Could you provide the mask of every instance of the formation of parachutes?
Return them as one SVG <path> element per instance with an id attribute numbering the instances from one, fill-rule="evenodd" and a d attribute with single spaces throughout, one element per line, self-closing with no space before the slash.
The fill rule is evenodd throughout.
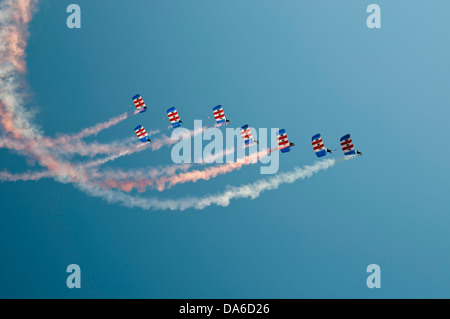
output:
<path id="1" fill-rule="evenodd" d="M 349 133 L 340 138 L 341 147 L 345 156 L 354 155 L 362 155 L 362 153 L 355 149 Z M 278 149 L 283 153 L 289 152 L 290 150 L 295 144 L 289 141 L 285 129 L 280 129 L 277 134 Z M 312 137 L 312 147 L 318 157 L 322 157 L 329 153 L 333 153 L 323 145 L 324 143 L 320 134 L 317 134 Z M 218 105 L 213 108 L 213 115 L 216 121 L 216 125 L 217 127 L 231 123 L 225 116 L 222 105 Z M 246 147 L 259 143 L 254 139 L 248 123 L 240 128 L 242 138 Z M 173 128 L 176 128 L 182 125 L 177 109 L 172 107 L 167 110 L 168 117 Z M 144 100 L 140 94 L 136 94 L 132 99 L 138 112 L 142 113 L 147 110 Z M 135 128 L 135 132 L 140 141 L 144 143 L 151 142 L 145 129 L 141 124 Z"/>

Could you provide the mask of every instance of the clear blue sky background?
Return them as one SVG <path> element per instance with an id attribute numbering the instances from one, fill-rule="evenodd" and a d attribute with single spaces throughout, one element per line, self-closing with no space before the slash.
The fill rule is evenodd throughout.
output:
<path id="1" fill-rule="evenodd" d="M 376 1 L 382 12 L 382 29 L 372 31 L 366 27 L 366 8 L 370 1 L 271 1 L 261 0 L 119 1 L 42 1 L 30 27 L 27 77 L 35 106 L 40 110 L 35 119 L 47 135 L 78 130 L 129 110 L 132 94 L 141 93 L 151 110 L 101 133 L 94 139 L 105 142 L 130 136 L 137 123 L 150 128 L 167 128 L 166 109 L 175 105 L 189 128 L 195 119 L 208 120 L 213 105 L 222 104 L 235 127 L 248 123 L 256 127 L 284 127 L 297 146 L 289 154 L 281 154 L 280 172 L 317 161 L 313 151 L 307 149 L 313 134 L 320 133 L 330 148 L 338 148 L 340 136 L 351 132 L 355 145 L 365 156 L 338 165 L 307 180 L 281 187 L 254 200 L 235 200 L 226 208 L 214 206 L 201 211 L 166 212 L 124 208 L 83 194 L 71 185 L 48 180 L 0 184 L 2 207 L 0 217 L 0 297 L 46 298 L 387 298 L 450 297 L 449 213 L 448 204 L 450 151 L 445 142 L 449 134 L 448 85 L 450 46 L 447 36 L 450 32 L 449 1 Z M 260 179 L 258 166 L 243 169 L 209 182 L 182 185 L 163 193 L 148 191 L 142 196 L 166 198 L 207 194 Z M 147 151 L 114 161 L 109 167 L 148 167 L 171 162 L 169 147 L 156 152 Z M 0 149 L 1 168 L 20 173 L 28 169 L 27 160 Z M 82 29 L 66 28 L 66 6 L 74 2 L 82 8 Z M 72 263 L 81 265 L 82 289 L 66 288 L 66 266 Z M 373 263 L 381 265 L 382 289 L 366 288 L 366 266 Z"/>

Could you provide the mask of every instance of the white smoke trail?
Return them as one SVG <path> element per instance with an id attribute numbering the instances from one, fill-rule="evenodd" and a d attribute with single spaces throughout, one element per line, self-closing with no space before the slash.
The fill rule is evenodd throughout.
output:
<path id="1" fill-rule="evenodd" d="M 218 166 L 209 167 L 201 170 L 195 170 L 175 175 L 163 176 L 157 179 L 153 179 L 145 178 L 138 174 L 134 174 L 131 180 L 119 181 L 115 179 L 106 179 L 99 183 L 104 188 L 116 188 L 128 192 L 132 191 L 136 187 L 141 193 L 149 186 L 154 186 L 157 190 L 162 191 L 176 185 L 189 182 L 195 182 L 199 180 L 209 180 L 216 177 L 239 169 L 246 165 L 255 164 L 262 158 L 268 155 L 267 149 L 263 149 L 263 150 L 238 159 L 236 162 L 223 164 Z M 209 159 L 217 158 L 230 151 L 232 149 L 220 152 L 215 155 L 209 157 Z M 208 164 L 204 160 L 201 164 Z"/>
<path id="2" fill-rule="evenodd" d="M 107 157 L 91 161 L 83 164 L 82 167 L 87 168 L 96 167 L 106 163 L 117 159 L 124 156 L 140 152 L 146 149 L 147 144 L 139 144 L 122 150 L 118 153 L 111 155 Z"/>
<path id="3" fill-rule="evenodd" d="M 35 181 L 39 180 L 43 178 L 49 178 L 54 177 L 57 175 L 56 174 L 50 171 L 34 172 L 29 172 L 14 174 L 10 173 L 6 171 L 2 171 L 4 172 L 0 172 L 0 181 L 3 182 L 10 181 L 8 182 L 27 181 Z"/>
<path id="4" fill-rule="evenodd" d="M 54 143 L 59 144 L 63 144 L 68 143 L 73 140 L 79 140 L 89 136 L 96 135 L 102 131 L 111 127 L 123 121 L 129 117 L 135 114 L 135 113 L 128 114 L 130 113 L 126 112 L 116 117 L 114 117 L 105 122 L 102 122 L 90 127 L 84 129 L 80 132 L 72 135 L 64 134 L 53 140 Z"/>
<path id="5" fill-rule="evenodd" d="M 177 199 L 166 199 L 162 200 L 155 198 L 142 198 L 129 195 L 119 191 L 101 189 L 97 187 L 86 188 L 81 185 L 80 187 L 89 194 L 94 196 L 101 197 L 111 203 L 119 203 L 131 208 L 135 207 L 148 210 L 154 209 L 159 210 L 185 210 L 191 208 L 200 210 L 213 205 L 225 207 L 229 205 L 231 200 L 245 198 L 256 199 L 265 191 L 274 190 L 278 188 L 283 184 L 291 184 L 298 180 L 302 180 L 308 178 L 321 171 L 326 170 L 342 160 L 327 159 L 302 167 L 297 167 L 293 170 L 289 172 L 280 173 L 270 178 L 265 178 L 249 184 L 235 187 L 229 187 L 223 192 L 202 197 L 188 197 Z"/>
<path id="6" fill-rule="evenodd" d="M 150 167 L 125 171 L 119 168 L 112 170 L 96 171 L 89 171 L 90 177 L 94 179 L 103 179 L 106 185 L 120 185 L 119 180 L 130 179 L 154 179 L 163 176 L 169 177 L 174 175 L 178 172 L 185 172 L 195 164 L 189 163 L 183 164 L 178 164 L 165 166 L 161 166 L 157 168 Z M 37 181 L 41 179 L 55 177 L 55 173 L 50 171 L 36 172 L 12 173 L 5 171 L 0 172 L 0 182 L 29 181 Z M 123 156 L 139 152 L 146 149 L 150 144 L 145 143 L 141 143 L 119 153 L 103 158 L 86 162 L 80 164 L 81 167 L 87 169 L 93 168 L 114 160 Z M 234 152 L 235 148 L 231 148 L 224 151 L 209 156 L 204 159 L 202 163 L 197 163 L 194 165 L 201 165 L 208 164 L 226 155 Z M 9 145 L 6 147 L 13 149 L 14 146 L 21 146 L 17 141 L 6 139 L 0 139 L 0 148 L 4 145 Z"/>
<path id="7" fill-rule="evenodd" d="M 173 139 L 164 134 L 161 134 L 161 136 L 154 139 L 152 139 L 151 146 L 152 150 L 158 150 L 162 147 L 165 146 L 169 146 L 175 144 L 179 142 L 179 140 L 175 139 Z M 209 128 L 207 127 L 203 127 L 193 130 L 189 130 L 189 134 L 192 138 L 204 132 Z"/>
<path id="8" fill-rule="evenodd" d="M 151 167 L 129 170 L 123 170 L 119 168 L 102 170 L 103 171 L 90 171 L 90 176 L 95 179 L 99 179 L 103 181 L 112 180 L 118 181 L 127 179 L 138 178 L 144 178 L 153 179 L 157 178 L 161 176 L 170 176 L 175 174 L 180 171 L 187 171 L 193 164 L 185 163 L 187 164 L 166 165 L 166 166 Z"/>

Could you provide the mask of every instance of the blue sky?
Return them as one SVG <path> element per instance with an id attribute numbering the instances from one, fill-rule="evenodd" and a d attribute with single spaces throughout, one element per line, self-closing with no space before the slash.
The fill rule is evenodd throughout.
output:
<path id="1" fill-rule="evenodd" d="M 377 1 L 381 8 L 382 29 L 372 30 L 365 25 L 367 1 L 205 1 L 96 1 L 76 0 L 82 11 L 82 29 L 66 28 L 66 6 L 74 1 L 42 1 L 31 23 L 27 57 L 29 90 L 32 96 L 29 107 L 39 109 L 35 121 L 49 137 L 59 132 L 74 132 L 127 111 L 134 93 L 142 94 L 150 110 L 88 139 L 106 142 L 132 136 L 135 125 L 164 129 L 168 124 L 166 109 L 175 105 L 189 128 L 195 119 L 208 120 L 212 106 L 222 103 L 235 128 L 248 123 L 255 127 L 284 127 L 296 147 L 289 153 L 280 155 L 280 172 L 317 161 L 309 145 L 313 135 L 320 132 L 329 148 L 338 148 L 340 136 L 351 132 L 355 145 L 365 155 L 293 184 L 285 185 L 254 200 L 235 200 L 228 206 L 178 212 L 136 210 L 89 196 L 70 185 L 48 180 L 0 184 L 2 207 L 0 223 L 0 297 L 5 298 L 402 298 L 449 298 L 450 267 L 448 227 L 449 150 L 444 144 L 450 130 L 447 122 L 449 94 L 448 84 L 450 45 L 445 40 L 450 28 L 446 14 L 450 9 L 449 1 Z M 229 185 L 245 184 L 262 178 L 256 165 L 207 181 L 177 186 L 163 194 L 149 190 L 141 196 L 167 198 L 202 195 L 222 191 Z M 124 168 L 149 167 L 170 162 L 170 148 L 163 148 L 157 152 L 147 151 L 121 158 L 107 166 Z M 32 162 L 1 148 L 2 170 L 24 172 Z M 82 288 L 71 290 L 66 287 L 66 266 L 75 262 L 82 270 Z M 382 289 L 367 289 L 365 268 L 371 263 L 380 264 Z"/>

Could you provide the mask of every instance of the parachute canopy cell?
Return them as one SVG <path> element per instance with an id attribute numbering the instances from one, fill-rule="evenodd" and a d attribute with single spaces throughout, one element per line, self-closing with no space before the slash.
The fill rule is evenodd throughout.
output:
<path id="1" fill-rule="evenodd" d="M 255 143 L 255 141 L 252 135 L 251 128 L 248 126 L 250 125 L 243 125 L 240 130 L 242 138 L 243 139 L 246 146 L 248 146 Z"/>
<path id="2" fill-rule="evenodd" d="M 356 150 L 355 152 L 354 146 L 351 139 L 350 134 L 347 134 L 340 138 L 340 143 L 343 151 L 346 156 L 351 155 L 356 155 Z"/>
<path id="3" fill-rule="evenodd" d="M 323 141 L 320 134 L 317 134 L 312 137 L 312 145 L 316 155 L 319 157 L 325 156 L 327 154 L 327 150 L 324 145 Z"/>
<path id="4" fill-rule="evenodd" d="M 228 124 L 229 121 L 226 118 L 223 109 L 224 108 L 220 105 L 218 105 L 213 108 L 213 114 L 216 121 L 217 126 Z"/>
<path id="5" fill-rule="evenodd" d="M 284 129 L 280 129 L 277 134 L 277 139 L 279 150 L 283 153 L 285 153 L 290 151 L 290 147 L 293 146 L 292 143 L 290 143 L 287 137 L 286 131 Z"/>
<path id="6" fill-rule="evenodd" d="M 132 97 L 133 102 L 135 105 L 137 110 L 141 113 L 145 112 L 147 109 L 147 108 L 143 99 L 141 95 L 140 94 L 136 94 L 136 95 Z"/>
<path id="7" fill-rule="evenodd" d="M 175 128 L 181 126 L 182 123 L 180 119 L 177 111 L 175 107 L 172 107 L 168 109 L 167 112 L 169 119 L 174 129 Z"/>
<path id="8" fill-rule="evenodd" d="M 138 125 L 134 130 L 137 136 L 140 140 L 140 141 L 144 143 L 145 142 L 149 142 L 150 140 L 147 133 L 145 129 L 142 125 Z"/>

